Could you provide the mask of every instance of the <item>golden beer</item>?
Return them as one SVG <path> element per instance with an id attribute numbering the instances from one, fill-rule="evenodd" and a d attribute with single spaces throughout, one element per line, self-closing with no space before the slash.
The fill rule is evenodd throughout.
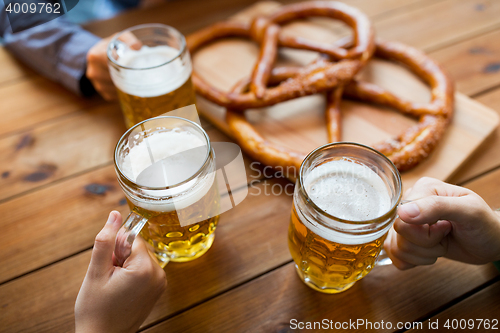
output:
<path id="1" fill-rule="evenodd" d="M 323 293 L 338 293 L 348 289 L 357 281 L 367 275 L 375 265 L 388 232 L 396 216 L 396 208 L 401 196 L 401 183 L 399 174 L 393 164 L 381 154 L 366 146 L 349 143 L 337 143 L 321 147 L 311 153 L 303 162 L 295 190 L 288 235 L 289 249 L 296 266 L 299 277 L 310 287 Z"/>
<path id="2" fill-rule="evenodd" d="M 119 183 L 125 194 L 131 213 L 124 224 L 124 232 L 119 234 L 122 244 L 125 239 L 130 245 L 139 231 L 143 237 L 154 249 L 155 254 L 163 266 L 170 261 L 182 262 L 193 260 L 203 255 L 211 246 L 214 240 L 214 233 L 219 219 L 220 203 L 216 174 L 214 153 L 207 135 L 200 126 L 193 122 L 183 118 L 168 116 L 161 116 L 144 121 L 134 126 L 120 139 L 115 150 L 115 166 Z M 116 247 L 114 255 L 123 253 Z"/>
<path id="3" fill-rule="evenodd" d="M 351 245 L 332 242 L 310 231 L 299 219 L 294 205 L 292 210 L 291 221 L 289 228 L 288 242 L 291 255 L 298 268 L 298 273 L 303 280 L 307 280 L 308 285 L 316 290 L 324 292 L 331 289 L 331 293 L 339 292 L 347 289 L 360 279 L 370 272 L 374 266 L 387 234 L 375 240 L 365 244 L 359 244 Z"/>
<path id="4" fill-rule="evenodd" d="M 147 24 L 130 28 L 118 34 L 110 43 L 108 47 L 108 61 L 111 78 L 117 89 L 119 101 L 122 109 L 127 127 L 131 127 L 139 122 L 195 103 L 195 96 L 191 79 L 192 65 L 184 37 L 178 31 L 171 27 L 159 24 Z"/>

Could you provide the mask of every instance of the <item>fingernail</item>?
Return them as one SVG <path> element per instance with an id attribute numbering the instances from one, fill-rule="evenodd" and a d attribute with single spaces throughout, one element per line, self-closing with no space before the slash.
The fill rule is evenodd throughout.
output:
<path id="1" fill-rule="evenodd" d="M 115 222 L 116 220 L 116 216 L 112 211 L 109 215 L 108 219 L 106 223 L 109 224 L 111 224 Z"/>
<path id="2" fill-rule="evenodd" d="M 407 203 L 409 204 L 402 205 L 401 208 L 405 210 L 406 214 L 410 217 L 413 218 L 417 217 L 420 213 L 420 210 L 417 204 L 413 203 Z"/>

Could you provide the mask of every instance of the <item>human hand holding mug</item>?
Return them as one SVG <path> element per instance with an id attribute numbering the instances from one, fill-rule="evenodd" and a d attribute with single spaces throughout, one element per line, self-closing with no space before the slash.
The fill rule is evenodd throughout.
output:
<path id="1" fill-rule="evenodd" d="M 134 241 L 130 255 L 122 266 L 114 266 L 114 259 L 115 237 L 122 223 L 121 214 L 113 210 L 109 216 L 107 223 L 96 237 L 91 259 L 88 270 L 76 300 L 75 309 L 75 324 L 77 333 L 86 332 L 136 332 L 142 323 L 147 317 L 158 299 L 167 285 L 165 272 L 158 263 L 154 255 L 149 252 L 144 241 L 139 237 Z"/>

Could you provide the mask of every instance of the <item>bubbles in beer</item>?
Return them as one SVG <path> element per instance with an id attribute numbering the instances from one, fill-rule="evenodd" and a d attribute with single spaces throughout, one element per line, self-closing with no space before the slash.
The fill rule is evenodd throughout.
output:
<path id="1" fill-rule="evenodd" d="M 305 178 L 305 189 L 311 199 L 319 208 L 333 216 L 346 220 L 357 221 L 361 221 L 373 219 L 383 215 L 389 211 L 391 207 L 391 200 L 386 186 L 384 182 L 376 173 L 366 166 L 347 160 L 333 160 L 318 166 Z"/>

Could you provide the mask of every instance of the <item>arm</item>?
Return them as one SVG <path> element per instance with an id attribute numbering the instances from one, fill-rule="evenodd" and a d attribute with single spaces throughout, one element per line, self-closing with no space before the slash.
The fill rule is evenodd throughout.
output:
<path id="1" fill-rule="evenodd" d="M 63 85 L 73 92 L 80 94 L 87 94 L 91 93 L 84 75 L 86 68 L 86 56 L 88 51 L 101 39 L 62 17 L 58 18 L 38 26 L 16 33 L 12 33 L 6 13 L 3 7 L 0 16 L 0 33 L 4 39 L 5 47 L 19 59 L 45 76 Z"/>

